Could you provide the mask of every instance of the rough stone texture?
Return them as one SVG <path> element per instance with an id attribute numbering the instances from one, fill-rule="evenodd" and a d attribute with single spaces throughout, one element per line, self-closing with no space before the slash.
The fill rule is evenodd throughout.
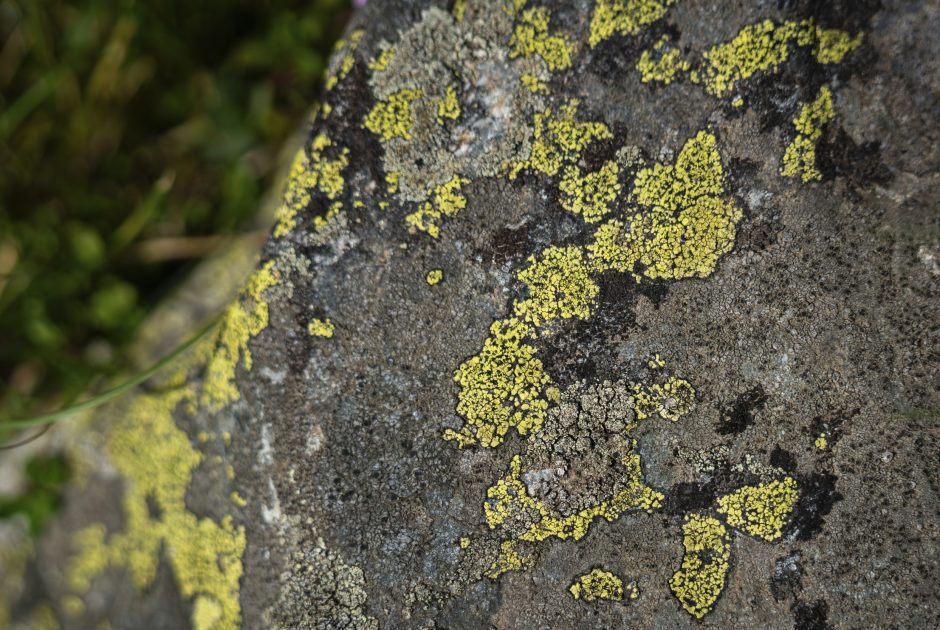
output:
<path id="1" fill-rule="evenodd" d="M 937 627 L 940 621 L 938 550 L 938 344 L 940 293 L 940 5 L 935 2 L 678 2 L 649 17 L 656 2 L 440 3 L 373 1 L 361 11 L 332 63 L 329 89 L 278 216 L 281 228 L 265 247 L 262 267 L 220 334 L 188 363 L 186 376 L 168 376 L 61 437 L 82 473 L 33 555 L 1 540 L 7 617 L 24 625 L 54 618 L 65 628 L 110 627 L 499 627 Z M 540 363 L 506 377 L 540 402 L 531 407 L 497 391 L 501 406 L 535 423 L 510 422 L 490 447 L 459 406 L 472 387 L 454 376 L 514 314 L 527 322 L 520 346 L 498 346 L 517 360 L 529 348 Z M 783 43 L 784 56 L 718 95 L 708 86 L 702 54 L 768 18 L 777 26 L 813 19 L 812 37 Z M 121 467 L 120 440 L 110 440 L 145 399 L 167 401 L 168 391 L 184 392 L 134 454 L 166 453 L 167 480 L 182 475 L 185 502 L 154 492 L 139 515 L 124 498 L 146 480 Z M 651 244 L 705 198 L 710 213 L 692 226 L 720 229 L 682 250 L 650 245 L 644 258 L 617 270 L 590 247 L 609 220 L 647 228 Z M 707 528 L 708 551 L 690 554 L 696 565 L 722 565 L 712 598 L 684 609 L 674 585 L 695 523 Z M 614 164 L 616 189 L 600 203 L 602 223 L 573 210 L 562 182 Z M 691 178 L 645 202 L 643 182 L 689 156 L 694 138 L 713 138 L 719 172 L 694 161 Z M 125 550 L 87 573 L 85 589 L 68 579 L 80 555 L 76 534 L 103 522 L 108 546 Z M 569 587 L 596 568 L 637 586 L 637 598 L 573 597 Z M 643 51 L 677 50 L 690 64 L 666 82 L 640 80 Z M 538 159 L 539 115 L 570 124 L 556 165 Z M 820 179 L 782 176 L 784 155 L 800 134 L 807 139 Z M 591 27 L 598 10 L 616 4 L 635 20 L 605 37 Z M 117 544 L 137 517 L 156 542 L 139 558 Z M 801 130 L 793 122 L 827 87 L 833 114 Z M 388 108 L 384 124 L 364 124 L 377 106 L 402 89 L 415 104 Z M 847 36 L 834 62 L 824 29 L 840 29 Z M 739 50 L 747 58 L 776 55 L 757 39 Z M 755 513 L 734 518 L 734 498 L 747 495 Z M 150 578 L 134 579 L 134 562 L 155 566 Z M 459 112 L 447 115 L 448 85 L 453 87 Z M 575 256 L 549 265 L 552 250 Z"/>

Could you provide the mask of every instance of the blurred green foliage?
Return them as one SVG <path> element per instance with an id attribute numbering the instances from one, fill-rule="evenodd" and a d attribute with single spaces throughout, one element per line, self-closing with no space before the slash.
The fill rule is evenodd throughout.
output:
<path id="1" fill-rule="evenodd" d="M 26 463 L 25 472 L 26 486 L 20 494 L 11 498 L 0 498 L 0 518 L 8 518 L 17 514 L 25 516 L 29 522 L 30 532 L 34 537 L 38 535 L 47 521 L 57 509 L 65 483 L 69 480 L 71 473 L 65 457 L 61 455 L 36 456 Z"/>
<path id="2" fill-rule="evenodd" d="M 272 184 L 279 149 L 315 100 L 328 53 L 349 15 L 349 0 L 146 0 L 0 0 L 0 385 L 0 417 L 20 416 L 73 398 L 95 377 L 122 369 L 121 351 L 150 307 L 215 241 L 211 237 L 228 235 L 244 227 L 258 210 L 261 193 Z"/>

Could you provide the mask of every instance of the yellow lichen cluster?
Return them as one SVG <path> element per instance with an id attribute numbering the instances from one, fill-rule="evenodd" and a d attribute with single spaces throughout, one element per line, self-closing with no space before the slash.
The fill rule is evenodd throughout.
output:
<path id="1" fill-rule="evenodd" d="M 236 370 L 240 360 L 246 370 L 251 370 L 252 358 L 247 342 L 268 326 L 268 303 L 262 297 L 263 292 L 277 283 L 277 275 L 273 268 L 273 261 L 269 261 L 251 276 L 239 296 L 227 309 L 216 336 L 210 340 L 211 346 L 204 346 L 204 351 L 208 356 L 203 383 L 199 400 L 200 404 L 210 410 L 217 410 L 240 398 L 235 382 Z"/>
<path id="2" fill-rule="evenodd" d="M 637 420 L 642 420 L 656 413 L 664 419 L 675 421 L 688 414 L 694 406 L 695 400 L 695 390 L 688 381 L 673 376 L 668 378 L 664 384 L 655 383 L 651 385 L 634 384 L 634 410 Z"/>
<path id="3" fill-rule="evenodd" d="M 779 538 L 788 517 L 795 507 L 799 495 L 796 482 L 793 478 L 787 477 L 782 480 L 775 480 L 769 483 L 755 486 L 745 486 L 728 495 L 718 498 L 718 511 L 725 515 L 729 525 L 751 535 L 769 541 Z"/>
<path id="4" fill-rule="evenodd" d="M 513 36 L 510 41 L 510 58 L 539 56 L 545 61 L 550 71 L 554 71 L 571 67 L 571 57 L 575 47 L 564 35 L 556 34 L 549 34 L 549 13 L 546 7 L 536 7 L 522 12 L 518 17 Z"/>
<path id="5" fill-rule="evenodd" d="M 439 269 L 433 269 L 427 273 L 425 279 L 427 284 L 431 286 L 435 286 L 443 280 L 443 270 Z"/>
<path id="6" fill-rule="evenodd" d="M 387 99 L 378 101 L 365 118 L 364 123 L 365 128 L 379 136 L 382 142 L 387 142 L 395 138 L 411 139 L 410 129 L 415 122 L 411 108 L 413 101 L 423 96 L 423 91 L 415 89 L 401 89 L 389 95 Z"/>
<path id="7" fill-rule="evenodd" d="M 308 333 L 312 336 L 327 338 L 333 338 L 335 327 L 330 318 L 324 319 L 313 318 L 308 325 Z"/>
<path id="8" fill-rule="evenodd" d="M 584 149 L 594 140 L 612 138 L 612 134 L 603 122 L 583 122 L 575 120 L 580 102 L 576 99 L 571 99 L 555 114 L 551 109 L 534 117 L 533 143 L 530 155 L 527 160 L 512 164 L 509 173 L 509 179 L 515 179 L 522 170 L 529 169 L 553 177 L 567 164 L 575 163 Z"/>
<path id="9" fill-rule="evenodd" d="M 530 558 L 524 557 L 517 552 L 513 541 L 505 541 L 501 543 L 498 557 L 484 574 L 485 577 L 496 580 L 503 573 L 510 571 L 522 570 L 529 562 Z"/>
<path id="10" fill-rule="evenodd" d="M 529 496 L 521 479 L 522 465 L 520 456 L 515 456 L 511 462 L 509 474 L 488 489 L 484 510 L 487 523 L 492 530 L 507 523 L 528 522 L 528 528 L 514 539 L 529 542 L 540 542 L 550 538 L 579 540 L 586 535 L 592 522 L 599 517 L 611 522 L 627 510 L 638 509 L 649 512 L 662 506 L 663 495 L 643 483 L 639 454 L 631 453 L 623 458 L 621 462 L 625 470 L 616 494 L 590 507 L 566 516 L 556 513 L 544 502 Z"/>
<path id="11" fill-rule="evenodd" d="M 486 447 L 494 447 L 501 444 L 507 431 L 513 427 L 522 435 L 541 428 L 549 404 L 540 398 L 544 387 L 550 382 L 533 347 L 525 342 L 530 332 L 530 326 L 517 318 L 495 321 L 490 328 L 490 336 L 485 340 L 482 351 L 461 364 L 455 374 L 454 379 L 461 388 L 456 412 L 466 421 L 461 431 L 446 430 L 444 439 L 457 441 L 460 447 L 477 443 Z"/>
<path id="12" fill-rule="evenodd" d="M 284 195 L 276 211 L 275 216 L 277 222 L 273 233 L 275 237 L 283 237 L 296 227 L 296 215 L 310 204 L 313 199 L 313 191 L 317 190 L 330 200 L 335 200 L 342 192 L 345 183 L 341 173 L 348 164 L 348 148 L 342 148 L 334 159 L 330 159 L 324 154 L 333 145 L 329 138 L 321 132 L 313 140 L 309 148 L 301 148 L 295 157 Z"/>
<path id="13" fill-rule="evenodd" d="M 803 105 L 798 117 L 793 120 L 798 136 L 786 147 L 781 174 L 785 176 L 795 176 L 800 174 L 804 182 L 822 179 L 822 175 L 816 164 L 816 147 L 819 140 L 822 136 L 822 127 L 835 117 L 831 91 L 827 86 L 822 86 L 816 101 Z"/>
<path id="14" fill-rule="evenodd" d="M 729 567 L 730 551 L 730 541 L 725 526 L 714 517 L 693 514 L 686 517 L 683 527 L 683 538 L 684 554 L 681 567 L 669 580 L 670 588 L 688 613 L 697 618 L 701 618 L 710 611 L 724 588 L 726 578 Z"/>
<path id="15" fill-rule="evenodd" d="M 457 97 L 455 85 L 449 84 L 445 91 L 445 96 L 438 101 L 437 112 L 437 123 L 443 125 L 446 117 L 455 121 L 459 116 L 461 111 Z"/>
<path id="16" fill-rule="evenodd" d="M 521 81 L 528 90 L 534 93 L 541 94 L 548 94 L 548 86 L 536 75 L 529 73 L 524 73 L 520 78 Z"/>
<path id="17" fill-rule="evenodd" d="M 323 232 L 339 214 L 343 207 L 342 202 L 336 201 L 331 204 L 323 215 L 315 216 L 313 220 L 313 227 L 316 232 Z"/>
<path id="18" fill-rule="evenodd" d="M 242 568 L 241 557 L 245 547 L 244 529 L 234 525 L 229 515 L 217 523 L 209 518 L 198 518 L 186 508 L 185 497 L 193 471 L 202 462 L 202 454 L 192 446 L 188 436 L 174 424 L 173 412 L 193 392 L 183 387 L 154 395 L 146 394 L 138 396 L 130 410 L 109 432 L 107 447 L 111 462 L 120 474 L 124 483 L 124 521 L 122 530 L 107 537 L 104 525 L 95 524 L 77 532 L 73 540 L 77 553 L 69 563 L 66 575 L 70 588 L 79 592 L 87 591 L 93 577 L 109 567 L 125 567 L 137 588 L 146 590 L 153 582 L 162 550 L 173 571 L 182 596 L 193 600 L 193 627 L 206 630 L 237 627 L 240 619 L 238 592 Z"/>
<path id="19" fill-rule="evenodd" d="M 444 218 L 453 216 L 466 207 L 467 199 L 461 192 L 461 186 L 467 184 L 469 180 L 454 175 L 449 181 L 436 187 L 433 191 L 433 198 L 426 202 L 415 212 L 406 217 L 406 223 L 419 230 L 426 232 L 431 236 L 435 238 L 439 237 L 441 224 Z"/>
<path id="20" fill-rule="evenodd" d="M 825 434 L 820 434 L 816 439 L 814 443 L 816 447 L 821 450 L 825 450 L 828 446 L 828 442 L 827 438 Z"/>
<path id="21" fill-rule="evenodd" d="M 355 62 L 355 58 L 354 54 L 364 34 L 364 30 L 356 30 L 351 33 L 348 40 L 340 39 L 334 47 L 333 56 L 337 55 L 344 50 L 346 51 L 339 63 L 339 68 L 335 73 L 331 73 L 327 78 L 325 84 L 325 90 L 330 91 L 337 85 L 339 81 L 345 78 L 353 68 Z"/>
<path id="22" fill-rule="evenodd" d="M 668 36 L 664 36 L 653 46 L 652 50 L 644 50 L 636 66 L 640 73 L 642 82 L 647 83 L 654 81 L 669 84 L 681 73 L 685 73 L 690 70 L 691 64 L 681 56 L 681 51 L 676 47 L 671 45 Z"/>
<path id="23" fill-rule="evenodd" d="M 676 0 L 597 0 L 590 24 L 589 45 L 593 47 L 616 34 L 627 36 L 637 34 L 642 27 L 658 20 L 664 16 L 670 6 L 674 4 Z"/>
<path id="24" fill-rule="evenodd" d="M 560 201 L 564 209 L 575 214 L 580 214 L 587 223 L 594 223 L 600 221 L 609 211 L 611 205 L 621 190 L 621 186 L 618 180 L 619 168 L 616 162 L 608 161 L 599 170 L 582 175 L 580 169 L 573 165 L 566 167 L 559 187 L 563 194 Z"/>
<path id="25" fill-rule="evenodd" d="M 777 26 L 770 19 L 744 28 L 731 41 L 715 46 L 703 54 L 703 67 L 698 71 L 693 71 L 690 78 L 695 82 L 703 82 L 707 93 L 720 97 L 731 93 L 739 82 L 763 71 L 777 71 L 780 65 L 788 60 L 792 45 L 812 47 L 812 54 L 820 63 L 827 64 L 839 63 L 849 53 L 861 44 L 862 34 L 853 37 L 841 30 L 820 28 L 811 18 L 798 21 L 789 21 Z"/>
<path id="26" fill-rule="evenodd" d="M 575 600 L 583 599 L 588 602 L 599 600 L 622 601 L 624 597 L 624 588 L 622 579 L 612 572 L 596 568 L 588 573 L 580 576 L 568 588 Z"/>
<path id="27" fill-rule="evenodd" d="M 368 68 L 374 72 L 381 72 L 387 69 L 392 60 L 395 58 L 396 50 L 392 47 L 382 49 L 378 55 L 368 63 Z"/>
<path id="28" fill-rule="evenodd" d="M 466 423 L 461 431 L 448 431 L 445 436 L 463 446 L 479 442 L 485 446 L 498 446 L 509 428 L 515 427 L 522 435 L 541 427 L 548 401 L 540 396 L 551 381 L 527 340 L 537 338 L 538 328 L 567 317 L 589 318 L 600 289 L 593 278 L 609 269 L 634 274 L 635 280 L 669 278 L 704 277 L 713 272 L 719 258 L 732 249 L 741 212 L 731 201 L 724 199 L 723 171 L 714 136 L 702 131 L 686 143 L 673 166 L 658 164 L 637 173 L 633 196 L 642 208 L 628 224 L 615 218 L 601 225 L 587 247 L 550 247 L 516 275 L 526 288 L 526 295 L 513 306 L 513 317 L 495 322 L 482 352 L 460 365 L 454 379 L 462 386 L 458 395 L 458 412 Z M 661 390 L 646 392 L 652 405 L 649 412 L 667 416 L 690 406 L 695 394 L 686 382 L 677 380 Z M 667 398 L 671 400 L 669 409 L 660 405 Z"/>

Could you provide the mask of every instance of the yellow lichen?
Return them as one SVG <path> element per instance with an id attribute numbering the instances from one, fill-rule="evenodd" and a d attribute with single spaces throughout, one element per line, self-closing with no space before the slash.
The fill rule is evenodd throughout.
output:
<path id="1" fill-rule="evenodd" d="M 234 383 L 237 365 L 241 362 L 246 370 L 251 370 L 252 358 L 247 342 L 268 326 L 268 305 L 261 293 L 277 284 L 277 275 L 273 268 L 275 262 L 269 261 L 251 276 L 239 296 L 227 309 L 211 347 L 207 351 L 211 353 L 207 361 L 204 381 L 199 400 L 200 404 L 211 410 L 217 410 L 238 399 L 240 395 Z"/>
<path id="2" fill-rule="evenodd" d="M 522 435 L 541 428 L 549 404 L 539 396 L 550 381 L 532 346 L 526 343 L 531 327 L 517 317 L 494 322 L 481 352 L 461 364 L 455 374 L 454 379 L 461 387 L 456 410 L 466 422 L 460 431 L 447 430 L 443 438 L 457 441 L 460 446 L 477 443 L 486 447 L 498 446 L 510 428 L 515 428 Z"/>
<path id="3" fill-rule="evenodd" d="M 839 63 L 850 52 L 859 46 L 862 40 L 861 33 L 853 38 L 843 31 L 819 28 L 811 18 L 798 21 L 790 21 L 776 26 L 770 19 L 744 28 L 730 41 L 713 47 L 703 54 L 703 66 L 701 70 L 692 74 L 692 81 L 703 82 L 708 93 L 719 97 L 731 93 L 739 82 L 763 71 L 776 72 L 781 64 L 788 60 L 792 46 L 811 46 L 815 58 L 821 63 L 828 64 Z"/>
<path id="4" fill-rule="evenodd" d="M 342 202 L 336 201 L 329 206 L 326 213 L 320 216 L 315 216 L 313 222 L 314 230 L 318 232 L 325 230 L 330 223 L 338 216 L 343 207 Z"/>
<path id="5" fill-rule="evenodd" d="M 636 66 L 640 73 L 642 82 L 647 83 L 653 81 L 669 84 L 674 80 L 676 76 L 689 71 L 691 64 L 681 56 L 681 51 L 671 44 L 668 36 L 664 36 L 653 46 L 652 50 L 644 50 Z"/>
<path id="6" fill-rule="evenodd" d="M 583 599 L 588 602 L 599 600 L 622 601 L 624 597 L 624 588 L 622 578 L 611 572 L 595 568 L 589 573 L 579 576 L 568 588 L 575 600 Z"/>
<path id="7" fill-rule="evenodd" d="M 822 127 L 835 117 L 831 92 L 828 87 L 823 86 L 817 98 L 813 103 L 805 104 L 801 109 L 799 116 L 793 120 L 797 132 L 796 136 L 786 149 L 781 170 L 781 175 L 791 177 L 800 174 L 804 182 L 822 179 L 822 175 L 816 164 L 816 146 L 822 135 Z"/>
<path id="8" fill-rule="evenodd" d="M 379 136 L 382 142 L 387 142 L 395 138 L 407 139 L 411 138 L 410 130 L 415 121 L 411 109 L 413 101 L 423 96 L 423 91 L 415 89 L 402 89 L 391 94 L 387 99 L 378 101 L 366 117 L 364 123 L 365 128 Z"/>
<path id="9" fill-rule="evenodd" d="M 308 323 L 308 333 L 312 336 L 328 338 L 333 338 L 335 326 L 329 318 L 323 320 L 315 318 Z"/>
<path id="10" fill-rule="evenodd" d="M 595 47 L 601 42 L 617 34 L 628 36 L 638 34 L 641 28 L 663 17 L 675 0 L 597 0 L 591 20 L 589 41 L 590 47 Z"/>
<path id="11" fill-rule="evenodd" d="M 466 0 L 455 0 L 453 6 L 453 10 L 452 10 L 454 17 L 457 22 L 463 21 L 465 13 L 466 7 Z"/>
<path id="12" fill-rule="evenodd" d="M 534 326 L 539 326 L 547 321 L 575 317 L 586 320 L 590 314 L 590 308 L 599 292 L 599 287 L 591 278 L 591 266 L 580 248 L 574 247 L 548 247 L 538 259 L 534 255 L 528 259 L 529 264 L 517 274 L 518 279 L 525 284 L 528 294 L 527 298 L 514 304 L 515 316 Z"/>
<path id="13" fill-rule="evenodd" d="M 701 618 L 710 611 L 723 589 L 729 567 L 730 551 L 730 543 L 725 526 L 713 517 L 694 514 L 686 517 L 683 527 L 683 537 L 684 555 L 680 569 L 673 574 L 669 581 L 669 586 L 685 610 L 696 618 Z"/>
<path id="14" fill-rule="evenodd" d="M 551 110 L 535 115 L 534 122 L 533 142 L 530 156 L 527 160 L 515 163 L 510 168 L 509 179 L 515 179 L 522 170 L 529 169 L 551 176 L 556 175 L 564 165 L 575 163 L 586 146 L 596 139 L 611 139 L 612 134 L 603 122 L 582 122 L 575 119 L 580 102 L 576 99 L 572 99 L 560 108 L 557 115 Z"/>
<path id="15" fill-rule="evenodd" d="M 828 441 L 825 434 L 820 434 L 816 439 L 814 443 L 816 447 L 821 450 L 825 450 L 828 446 Z"/>
<path id="16" fill-rule="evenodd" d="M 396 171 L 388 172 L 386 176 L 387 192 L 390 194 L 395 194 L 398 190 L 401 173 Z"/>
<path id="17" fill-rule="evenodd" d="M 501 544 L 498 557 L 484 574 L 483 576 L 496 580 L 503 572 L 519 570 L 525 567 L 528 563 L 530 559 L 522 556 L 515 550 L 515 545 L 513 541 L 505 541 Z"/>
<path id="18" fill-rule="evenodd" d="M 126 568 L 138 589 L 148 588 L 155 578 L 161 550 L 171 566 L 183 598 L 196 600 L 192 622 L 195 628 L 236 628 L 240 619 L 238 590 L 242 569 L 241 557 L 245 547 L 244 529 L 234 525 L 229 515 L 217 523 L 209 518 L 198 518 L 186 509 L 185 497 L 193 471 L 202 462 L 202 455 L 192 447 L 188 436 L 177 427 L 173 419 L 174 410 L 193 393 L 189 388 L 182 387 L 157 394 L 140 394 L 130 409 L 109 432 L 107 450 L 111 461 L 124 481 L 124 528 L 106 538 L 105 526 L 96 524 L 77 532 L 72 540 L 78 554 L 69 563 L 66 575 L 71 589 L 82 592 L 87 590 L 93 577 L 109 566 Z M 207 606 L 218 612 L 211 625 L 205 625 L 208 618 L 201 614 Z"/>
<path id="19" fill-rule="evenodd" d="M 471 542 L 470 538 L 466 537 L 461 537 L 459 541 L 459 547 L 462 549 L 466 549 L 470 547 L 471 543 Z"/>
<path id="20" fill-rule="evenodd" d="M 427 273 L 425 279 L 428 285 L 434 286 L 441 282 L 443 278 L 443 271 L 440 269 L 433 269 Z"/>
<path id="21" fill-rule="evenodd" d="M 799 495 L 796 482 L 793 478 L 787 477 L 782 480 L 775 480 L 769 483 L 755 486 L 745 486 L 730 494 L 718 498 L 718 511 L 725 515 L 729 525 L 748 534 L 769 541 L 779 538 L 789 516 L 793 510 Z"/>
<path id="22" fill-rule="evenodd" d="M 546 7 L 536 7 L 523 11 L 518 17 L 513 36 L 510 41 L 510 58 L 540 56 L 552 71 L 568 68 L 571 64 L 571 55 L 574 51 L 574 45 L 563 35 L 557 34 L 551 35 L 548 30 L 549 22 L 549 13 Z"/>
<path id="23" fill-rule="evenodd" d="M 654 414 L 658 414 L 664 419 L 676 421 L 690 412 L 694 406 L 695 398 L 695 390 L 687 380 L 671 377 L 662 385 L 655 383 L 651 385 L 634 384 L 634 412 L 638 420 L 642 420 Z"/>
<path id="24" fill-rule="evenodd" d="M 230 499 L 232 503 L 241 508 L 247 507 L 247 501 L 236 491 L 232 491 L 230 494 Z"/>
<path id="25" fill-rule="evenodd" d="M 381 72 L 387 69 L 392 60 L 393 60 L 397 51 L 393 48 L 383 48 L 377 57 L 371 60 L 368 64 L 368 68 L 374 72 Z"/>
<path id="26" fill-rule="evenodd" d="M 569 166 L 565 168 L 563 178 L 559 186 L 563 194 L 560 201 L 564 209 L 575 214 L 580 214 L 587 223 L 594 223 L 600 221 L 609 211 L 611 205 L 622 189 L 618 179 L 619 168 L 616 162 L 608 161 L 599 170 L 582 175 L 580 169 L 576 166 Z"/>
<path id="27" fill-rule="evenodd" d="M 406 216 L 406 223 L 419 230 L 424 231 L 434 238 L 439 237 L 441 224 L 444 218 L 454 216 L 462 209 L 466 207 L 467 201 L 461 192 L 461 186 L 467 184 L 469 180 L 454 175 L 449 181 L 436 187 L 433 192 L 433 198 L 423 204 L 418 211 Z"/>
<path id="28" fill-rule="evenodd" d="M 536 75 L 530 73 L 521 74 L 520 80 L 527 89 L 534 93 L 547 94 L 549 90 L 547 85 Z"/>
<path id="29" fill-rule="evenodd" d="M 341 39 L 335 44 L 333 54 L 337 55 L 342 51 L 346 51 L 339 63 L 339 67 L 337 71 L 327 77 L 324 88 L 328 91 L 332 90 L 338 83 L 338 82 L 346 77 L 352 69 L 355 63 L 355 52 L 359 44 L 364 33 L 364 30 L 356 30 L 351 33 L 348 40 Z"/>
<path id="30" fill-rule="evenodd" d="M 444 98 L 438 102 L 437 113 L 437 123 L 443 125 L 445 117 L 456 121 L 460 114 L 460 109 L 455 86 L 451 84 L 446 87 Z"/>
<path id="31" fill-rule="evenodd" d="M 283 237 L 296 227 L 296 215 L 310 204 L 315 190 L 321 192 L 328 200 L 335 200 L 341 193 L 345 183 L 341 173 L 348 164 L 348 148 L 342 148 L 334 159 L 326 158 L 325 153 L 332 145 L 330 139 L 321 132 L 312 141 L 309 149 L 305 147 L 299 150 L 295 158 L 284 194 L 275 214 L 277 222 L 273 233 L 275 237 Z"/>

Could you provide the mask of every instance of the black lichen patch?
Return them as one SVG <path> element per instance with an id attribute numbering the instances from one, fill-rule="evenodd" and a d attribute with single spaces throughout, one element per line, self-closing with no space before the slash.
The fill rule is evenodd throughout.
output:
<path id="1" fill-rule="evenodd" d="M 795 472 L 797 467 L 796 459 L 794 455 L 788 451 L 782 448 L 778 445 L 772 450 L 770 457 L 770 464 L 775 467 L 786 471 L 791 474 Z"/>
<path id="2" fill-rule="evenodd" d="M 798 479 L 800 490 L 800 497 L 794 511 L 794 515 L 787 528 L 786 536 L 801 540 L 809 540 L 816 536 L 822 529 L 825 523 L 825 518 L 831 511 L 835 503 L 844 498 L 835 488 L 838 477 L 829 473 L 814 473 Z"/>
<path id="3" fill-rule="evenodd" d="M 870 187 L 875 184 L 880 185 L 887 184 L 894 176 L 881 158 L 881 143 L 877 141 L 857 143 L 839 125 L 830 125 L 817 149 L 817 164 L 825 180 L 843 176 L 848 180 L 852 188 L 859 189 Z"/>
<path id="4" fill-rule="evenodd" d="M 529 231 L 528 225 L 524 224 L 518 227 L 502 227 L 492 232 L 489 241 L 488 256 L 492 262 L 500 264 L 509 260 L 523 257 L 530 252 Z"/>
<path id="5" fill-rule="evenodd" d="M 794 630 L 828 630 L 834 627 L 828 621 L 828 603 L 822 599 L 811 604 L 803 602 L 796 602 L 791 609 L 794 615 Z"/>
<path id="6" fill-rule="evenodd" d="M 728 494 L 746 485 L 758 484 L 761 480 L 755 475 L 744 472 L 735 471 L 726 466 L 717 471 L 711 478 L 703 482 L 683 482 L 675 484 L 665 493 L 666 497 L 663 508 L 664 513 L 675 516 L 683 516 L 689 513 L 713 508 L 719 496 Z"/>
<path id="7" fill-rule="evenodd" d="M 857 408 L 847 412 L 841 410 L 814 417 L 809 428 L 809 436 L 814 439 L 822 434 L 826 439 L 830 449 L 842 438 L 842 432 L 841 428 L 845 421 L 855 417 L 861 410 Z"/>
<path id="8" fill-rule="evenodd" d="M 768 398 L 763 388 L 758 385 L 740 395 L 730 407 L 725 410 L 723 417 L 717 428 L 717 432 L 722 435 L 733 435 L 740 434 L 753 423 L 755 413 L 764 407 Z"/>

